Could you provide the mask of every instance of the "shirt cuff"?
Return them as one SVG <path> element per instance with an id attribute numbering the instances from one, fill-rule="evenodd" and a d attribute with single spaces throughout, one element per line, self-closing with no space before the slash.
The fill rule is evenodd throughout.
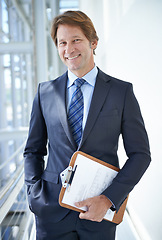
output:
<path id="1" fill-rule="evenodd" d="M 116 211 L 116 210 L 115 206 L 112 201 L 108 198 L 109 200 L 112 204 L 112 207 L 111 205 L 110 210 L 115 211 Z"/>

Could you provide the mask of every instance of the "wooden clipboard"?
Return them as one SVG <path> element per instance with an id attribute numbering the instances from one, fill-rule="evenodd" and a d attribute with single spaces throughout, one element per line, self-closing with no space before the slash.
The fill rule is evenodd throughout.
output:
<path id="1" fill-rule="evenodd" d="M 71 179 L 73 174 L 74 177 L 75 172 L 72 172 L 72 168 L 74 170 L 75 163 L 78 156 L 80 155 L 87 158 L 90 160 L 94 161 L 94 162 L 102 165 L 117 172 L 117 174 L 120 170 L 120 169 L 103 161 L 102 161 L 87 154 L 80 151 L 78 151 L 74 153 L 72 157 L 68 168 L 66 171 L 70 172 L 71 170 L 71 175 L 69 176 L 66 175 L 64 179 L 64 182 L 60 192 L 59 199 L 59 204 L 63 207 L 76 211 L 81 212 L 85 212 L 85 211 L 69 204 L 67 204 L 64 202 L 63 201 L 64 195 L 70 186 L 71 183 L 73 179 Z M 126 206 L 128 198 L 128 196 L 123 203 L 118 211 L 119 212 L 112 212 L 113 214 L 113 216 L 111 220 L 105 219 L 104 220 L 110 221 L 117 224 L 121 223 L 123 219 L 125 208 L 126 210 Z M 65 175 L 64 172 L 63 175 Z M 70 181 L 70 185 L 69 183 Z M 109 211 L 111 211 L 110 209 Z M 77 172 L 76 173 L 77 175 Z"/>

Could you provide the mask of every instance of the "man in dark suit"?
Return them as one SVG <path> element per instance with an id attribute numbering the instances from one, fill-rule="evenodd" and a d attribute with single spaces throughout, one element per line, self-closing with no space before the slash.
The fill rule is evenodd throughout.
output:
<path id="1" fill-rule="evenodd" d="M 27 185 L 28 198 L 31 211 L 35 213 L 36 221 L 37 239 L 44 239 L 51 240 L 56 239 L 71 240 L 75 239 L 86 240 L 86 239 L 101 240 L 107 239 L 111 240 L 115 239 L 116 224 L 103 220 L 105 214 L 109 208 L 118 210 L 125 199 L 130 192 L 138 182 L 151 162 L 148 139 L 141 114 L 139 106 L 133 92 L 132 84 L 117 79 L 105 74 L 95 66 L 94 59 L 95 50 L 98 42 L 98 38 L 92 22 L 85 14 L 79 11 L 68 11 L 56 17 L 53 21 L 51 35 L 57 47 L 59 55 L 64 64 L 68 67 L 68 71 L 63 75 L 54 80 L 39 84 L 37 93 L 34 100 L 31 117 L 29 134 L 24 153 L 25 161 L 25 181 Z M 122 135 L 124 147 L 128 158 L 125 164 L 110 186 L 100 195 L 75 204 L 78 206 L 87 206 L 87 212 L 81 213 L 74 212 L 59 206 L 58 199 L 61 186 L 60 173 L 68 166 L 71 156 L 77 149 L 115 166 L 119 167 L 117 152 L 118 146 L 118 142 L 120 134 Z M 71 108 L 71 103 L 77 90 L 79 91 L 81 102 L 82 116 L 77 120 L 80 125 L 79 134 L 80 139 L 75 141 L 75 136 L 74 131 L 71 125 L 69 113 Z M 44 157 L 47 153 L 47 143 L 48 145 L 48 159 L 46 168 L 44 170 Z M 77 78 L 84 83 L 78 88 L 74 83 Z M 80 104 L 77 102 L 76 106 Z"/>

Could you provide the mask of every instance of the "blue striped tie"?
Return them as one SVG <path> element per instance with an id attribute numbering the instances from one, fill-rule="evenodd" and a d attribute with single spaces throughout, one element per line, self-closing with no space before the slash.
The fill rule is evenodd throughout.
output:
<path id="1" fill-rule="evenodd" d="M 72 96 L 72 97 L 69 109 L 68 116 L 68 120 L 70 127 L 72 131 L 72 134 L 77 145 L 78 146 L 80 142 L 82 135 L 82 130 L 83 112 L 84 108 L 83 95 L 81 90 L 81 86 L 84 84 L 85 80 L 79 78 L 75 80 L 74 83 L 76 87 L 76 89 Z"/>

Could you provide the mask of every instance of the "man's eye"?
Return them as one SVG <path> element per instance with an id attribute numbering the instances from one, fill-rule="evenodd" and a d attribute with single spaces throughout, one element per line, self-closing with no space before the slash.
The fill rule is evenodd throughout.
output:
<path id="1" fill-rule="evenodd" d="M 80 39 L 75 39 L 74 42 L 78 42 L 82 40 Z"/>
<path id="2" fill-rule="evenodd" d="M 63 46 L 67 43 L 65 42 L 61 42 L 60 41 L 59 46 Z"/>

